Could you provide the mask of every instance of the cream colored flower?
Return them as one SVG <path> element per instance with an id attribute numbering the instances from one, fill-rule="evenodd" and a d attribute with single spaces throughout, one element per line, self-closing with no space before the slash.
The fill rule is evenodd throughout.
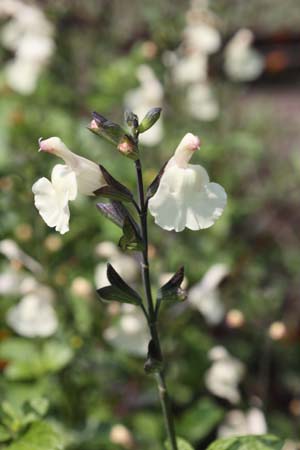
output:
<path id="1" fill-rule="evenodd" d="M 44 177 L 40 179 L 31 187 L 35 197 L 35 204 L 40 214 L 48 226 L 53 227 L 62 234 L 66 233 L 69 229 L 69 222 L 70 214 L 68 202 L 76 199 L 78 193 L 86 195 L 91 195 L 105 183 L 100 170 L 99 165 L 70 151 L 59 137 L 53 137 L 40 142 L 40 150 L 51 153 L 62 158 L 66 163 L 66 165 L 57 164 L 53 169 L 51 176 L 51 181 Z"/>
<path id="2" fill-rule="evenodd" d="M 182 231 L 186 227 L 192 230 L 196 230 L 208 228 L 221 216 L 225 207 L 227 197 L 225 191 L 219 184 L 210 182 L 209 177 L 205 169 L 199 165 L 192 165 L 188 163 L 195 150 L 199 149 L 200 143 L 199 138 L 188 132 L 184 137 L 177 148 L 173 156 L 169 161 L 161 178 L 157 193 L 149 200 L 149 207 L 150 213 L 154 216 L 156 225 L 157 224 L 166 230 Z"/>
<path id="3" fill-rule="evenodd" d="M 258 407 L 253 407 L 246 412 L 239 410 L 232 410 L 227 413 L 224 421 L 220 426 L 218 430 L 218 438 L 225 438 L 234 436 L 251 435 L 259 435 L 267 433 L 267 426 L 265 417 L 263 413 Z"/>

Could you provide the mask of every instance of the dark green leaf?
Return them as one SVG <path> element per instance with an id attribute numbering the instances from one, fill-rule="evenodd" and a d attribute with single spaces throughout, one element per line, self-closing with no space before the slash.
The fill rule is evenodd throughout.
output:
<path id="1" fill-rule="evenodd" d="M 185 440 L 179 437 L 176 437 L 176 439 L 178 450 L 194 450 L 194 448 Z M 172 448 L 169 442 L 166 442 L 165 445 L 166 450 L 172 450 Z"/>
<path id="2" fill-rule="evenodd" d="M 202 398 L 199 402 L 186 412 L 183 415 L 180 421 L 179 425 L 178 430 L 183 436 L 187 436 L 193 443 L 200 440 L 209 434 L 218 424 L 222 420 L 224 413 L 223 409 L 219 406 L 212 400 L 208 398 Z"/>
<path id="3" fill-rule="evenodd" d="M 107 286 L 97 290 L 98 295 L 100 296 L 102 300 L 107 301 L 116 301 L 122 303 L 128 303 L 137 305 L 141 304 L 138 302 L 136 298 L 117 288 L 112 286 Z"/>
<path id="4" fill-rule="evenodd" d="M 158 292 L 158 300 L 163 301 L 175 301 L 179 300 L 182 301 L 186 299 L 186 294 L 184 290 L 180 287 L 182 283 L 184 276 L 184 267 L 182 266 L 170 279 L 167 283 L 160 288 Z"/>
<path id="5" fill-rule="evenodd" d="M 100 166 L 101 171 L 107 185 L 103 186 L 94 192 L 95 195 L 99 195 L 103 197 L 108 198 L 115 200 L 119 200 L 127 202 L 131 202 L 133 199 L 133 195 L 130 190 L 119 182 L 101 165 Z"/>
<path id="6" fill-rule="evenodd" d="M 162 356 L 154 341 L 151 339 L 148 346 L 148 352 L 146 361 L 144 365 L 144 369 L 146 373 L 156 373 L 161 371 L 163 367 Z"/>
<path id="7" fill-rule="evenodd" d="M 112 286 L 119 289 L 124 293 L 133 298 L 135 298 L 135 302 L 132 303 L 141 304 L 142 300 L 138 293 L 127 284 L 120 276 L 116 271 L 111 264 L 108 263 L 107 268 L 107 277 Z"/>
<path id="8" fill-rule="evenodd" d="M 150 109 L 145 116 L 139 126 L 139 132 L 142 133 L 146 131 L 150 128 L 156 123 L 160 116 L 161 112 L 161 108 L 157 107 Z"/>
<path id="9" fill-rule="evenodd" d="M 149 200 L 156 192 L 159 186 L 160 181 L 163 174 L 168 161 L 167 161 L 160 170 L 157 175 L 154 179 L 150 184 L 147 190 L 147 200 Z"/>
<path id="10" fill-rule="evenodd" d="M 284 444 L 284 442 L 279 438 L 275 436 L 271 435 L 263 435 L 259 436 L 247 436 L 235 437 L 217 440 L 210 445 L 206 450 L 281 450 Z"/>
<path id="11" fill-rule="evenodd" d="M 64 446 L 62 440 L 58 434 L 49 424 L 42 422 L 36 422 L 31 425 L 29 430 L 19 439 L 8 447 L 7 446 L 7 450 L 63 450 Z"/>
<path id="12" fill-rule="evenodd" d="M 143 243 L 140 234 L 139 230 L 136 223 L 130 217 L 126 217 L 124 221 L 123 230 L 123 235 L 120 240 L 119 243 L 120 248 L 124 251 L 128 250 L 135 251 L 141 251 L 143 248 Z"/>
<path id="13" fill-rule="evenodd" d="M 12 435 L 8 432 L 7 428 L 2 425 L 0 425 L 0 443 L 5 442 L 9 440 L 10 440 L 11 436 Z"/>

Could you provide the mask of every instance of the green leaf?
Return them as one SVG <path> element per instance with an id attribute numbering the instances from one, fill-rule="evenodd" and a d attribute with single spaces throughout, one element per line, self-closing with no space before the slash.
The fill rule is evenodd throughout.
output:
<path id="1" fill-rule="evenodd" d="M 222 408 L 209 398 L 202 398 L 199 402 L 185 413 L 184 412 L 183 416 L 180 421 L 178 429 L 180 433 L 184 436 L 186 436 L 193 442 L 199 441 L 209 434 L 218 424 L 222 419 L 224 412 Z"/>
<path id="2" fill-rule="evenodd" d="M 49 424 L 42 422 L 35 422 L 25 434 L 19 439 L 8 447 L 7 446 L 7 450 L 63 450 L 64 446 L 63 447 L 62 441 L 58 434 Z"/>
<path id="3" fill-rule="evenodd" d="M 281 450 L 284 444 L 283 440 L 275 436 L 271 435 L 262 435 L 260 436 L 247 436 L 235 437 L 217 440 L 210 445 L 206 450 Z"/>
<path id="4" fill-rule="evenodd" d="M 38 397 L 30 400 L 29 403 L 30 407 L 41 416 L 44 416 L 47 412 L 49 407 L 49 403 L 48 399 L 42 397 Z"/>
<path id="5" fill-rule="evenodd" d="M 123 230 L 123 235 L 119 241 L 119 245 L 123 251 L 129 250 L 132 251 L 139 251 L 143 250 L 143 243 L 141 238 L 140 233 L 136 224 L 132 219 L 131 217 L 126 217 L 124 221 Z"/>
<path id="6" fill-rule="evenodd" d="M 161 108 L 160 107 L 156 107 L 151 109 L 146 113 L 146 114 L 139 126 L 139 132 L 142 133 L 146 131 L 150 128 L 156 123 L 160 116 L 161 112 Z"/>
<path id="7" fill-rule="evenodd" d="M 184 290 L 180 287 L 182 283 L 184 276 L 184 267 L 182 266 L 170 279 L 170 280 L 159 289 L 157 297 L 159 301 L 178 301 L 178 300 L 182 301 L 186 299 L 186 294 Z"/>
<path id="8" fill-rule="evenodd" d="M 194 450 L 194 448 L 185 440 L 179 437 L 176 437 L 176 439 L 178 450 Z M 169 442 L 166 442 L 165 445 L 166 450 L 172 450 L 172 448 Z"/>
<path id="9" fill-rule="evenodd" d="M 2 425 L 0 425 L 0 442 L 5 442 L 9 440 L 10 440 L 11 436 L 11 435 L 6 428 Z"/>

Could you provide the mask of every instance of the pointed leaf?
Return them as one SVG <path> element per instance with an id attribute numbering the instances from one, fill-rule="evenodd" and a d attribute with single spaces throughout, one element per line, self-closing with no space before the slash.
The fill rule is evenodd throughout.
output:
<path id="1" fill-rule="evenodd" d="M 97 195 L 115 200 L 119 200 L 127 202 L 131 202 L 133 199 L 133 195 L 130 190 L 115 179 L 104 167 L 100 165 L 101 172 L 107 184 L 96 190 L 93 194 Z"/>
<path id="2" fill-rule="evenodd" d="M 156 373 L 161 371 L 163 367 L 162 356 L 154 341 L 151 339 L 148 346 L 148 352 L 146 361 L 144 365 L 144 369 L 146 373 L 150 374 L 151 373 Z"/>
<path id="3" fill-rule="evenodd" d="M 138 302 L 136 298 L 117 288 L 112 286 L 107 286 L 97 290 L 97 292 L 101 299 L 105 301 L 116 301 L 122 303 L 126 303 L 138 305 L 141 303 L 139 302 Z"/>
<path id="4" fill-rule="evenodd" d="M 156 192 L 159 186 L 160 181 L 163 174 L 168 161 L 162 166 L 162 167 L 154 179 L 150 184 L 147 190 L 147 200 L 149 200 Z"/>
<path id="5" fill-rule="evenodd" d="M 143 250 L 143 244 L 142 240 L 137 224 L 130 217 L 126 217 L 124 221 L 123 230 L 123 235 L 119 241 L 119 245 L 123 251 L 129 250 L 134 251 L 139 251 Z"/>
<path id="6" fill-rule="evenodd" d="M 160 116 L 161 112 L 161 108 L 160 107 L 156 107 L 151 109 L 150 109 L 145 116 L 139 126 L 139 132 L 142 133 L 146 131 L 150 128 L 156 123 Z"/>
<path id="7" fill-rule="evenodd" d="M 271 435 L 260 435 L 258 436 L 248 436 L 234 437 L 217 440 L 210 445 L 206 450 L 281 450 L 284 444 L 282 440 L 275 436 Z"/>
<path id="8" fill-rule="evenodd" d="M 184 278 L 184 267 L 182 266 L 170 279 L 170 280 L 159 289 L 157 298 L 161 301 L 178 301 L 178 300 L 182 301 L 186 299 L 186 294 L 184 290 L 180 287 Z"/>
<path id="9" fill-rule="evenodd" d="M 194 450 L 194 448 L 185 440 L 179 437 L 176 437 L 176 441 L 178 449 L 179 450 Z M 166 442 L 165 445 L 166 450 L 172 450 L 173 447 L 171 446 L 169 442 Z"/>
<path id="10" fill-rule="evenodd" d="M 142 302 L 142 300 L 138 293 L 127 284 L 116 271 L 111 264 L 108 263 L 107 268 L 107 277 L 112 286 L 117 288 L 132 297 L 136 298 L 137 305 L 138 304 Z"/>
<path id="11" fill-rule="evenodd" d="M 112 202 L 104 203 L 97 203 L 97 207 L 103 215 L 114 223 L 121 228 L 123 227 L 125 218 L 129 215 L 129 213 L 125 207 L 120 202 L 116 201 L 110 201 Z"/>

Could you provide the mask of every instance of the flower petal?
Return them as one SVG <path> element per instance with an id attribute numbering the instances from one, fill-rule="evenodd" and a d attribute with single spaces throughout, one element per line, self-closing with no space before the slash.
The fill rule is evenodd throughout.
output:
<path id="1" fill-rule="evenodd" d="M 63 197 L 67 196 L 67 200 L 74 200 L 77 196 L 77 188 L 76 173 L 68 166 L 59 164 L 54 166 L 51 174 L 51 178 L 52 184 L 56 192 Z M 65 204 L 65 199 L 61 201 Z"/>
<path id="2" fill-rule="evenodd" d="M 167 168 L 161 179 L 159 187 L 155 195 L 149 200 L 149 208 L 150 212 L 155 218 L 155 222 L 164 229 L 169 230 L 181 231 L 186 227 L 192 230 L 197 230 L 210 227 L 221 215 L 224 209 L 226 202 L 226 194 L 223 188 L 219 185 L 215 183 L 210 183 L 208 175 L 206 171 L 201 165 L 188 165 L 187 168 L 181 168 L 176 165 Z"/>
<path id="3" fill-rule="evenodd" d="M 68 204 L 68 195 L 65 194 L 61 195 L 56 191 L 52 184 L 47 178 L 44 177 L 40 179 L 33 185 L 32 190 L 34 194 L 34 203 L 44 221 L 49 227 L 53 227 L 62 234 L 66 233 L 69 229 L 68 223 L 69 223 L 70 214 Z"/>

